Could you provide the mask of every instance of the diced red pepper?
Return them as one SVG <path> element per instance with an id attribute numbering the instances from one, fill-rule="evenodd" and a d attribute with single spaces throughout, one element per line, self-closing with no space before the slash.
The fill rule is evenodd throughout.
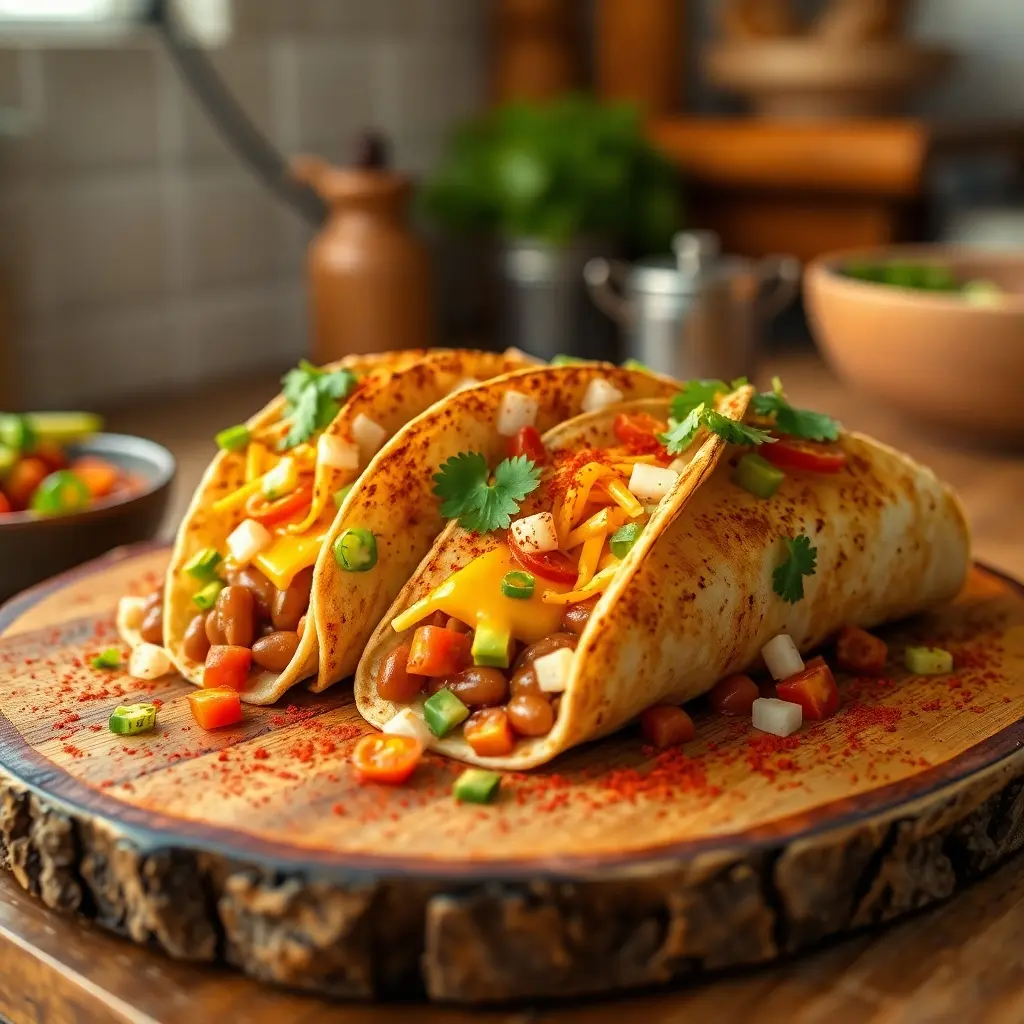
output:
<path id="1" fill-rule="evenodd" d="M 621 413 L 615 418 L 613 429 L 616 436 L 624 445 L 637 452 L 655 453 L 664 447 L 658 439 L 656 434 L 665 432 L 668 428 L 667 423 L 659 420 L 646 413 L 629 414 Z"/>
<path id="2" fill-rule="evenodd" d="M 543 465 L 547 460 L 547 453 L 540 434 L 534 426 L 527 426 L 520 429 L 511 441 L 509 447 L 511 457 L 525 456 L 538 465 Z"/>
<path id="3" fill-rule="evenodd" d="M 727 716 L 749 716 L 754 701 L 761 696 L 757 685 L 749 676 L 742 674 L 734 674 L 719 681 L 709 693 L 709 705 L 715 712 Z"/>
<path id="4" fill-rule="evenodd" d="M 116 488 L 119 478 L 119 472 L 117 468 L 104 460 L 94 456 L 84 456 L 72 462 L 71 469 L 82 481 L 94 499 L 99 499 L 107 496 Z"/>
<path id="5" fill-rule="evenodd" d="M 787 437 L 774 443 L 762 445 L 757 451 L 779 468 L 800 470 L 819 473 L 835 473 L 840 471 L 846 466 L 847 457 L 844 451 L 836 445 L 805 441 Z"/>
<path id="6" fill-rule="evenodd" d="M 384 661 L 379 674 L 377 684 L 377 692 L 382 699 L 399 703 L 411 703 L 420 692 L 424 681 L 424 676 L 413 675 L 408 672 L 407 665 L 410 653 L 410 644 L 404 643 L 389 652 Z"/>
<path id="7" fill-rule="evenodd" d="M 468 718 L 463 727 L 463 736 L 478 756 L 487 757 L 505 756 L 511 753 L 515 744 L 515 738 L 507 715 L 504 709 L 496 707 L 480 709 Z"/>
<path id="8" fill-rule="evenodd" d="M 437 677 L 458 673 L 471 662 L 471 640 L 469 636 L 441 626 L 421 626 L 415 630 L 406 667 L 408 674 Z"/>
<path id="9" fill-rule="evenodd" d="M 888 658 L 888 648 L 884 641 L 857 627 L 846 626 L 839 632 L 836 642 L 836 653 L 838 665 L 841 669 L 863 675 L 875 675 L 883 672 Z"/>
<path id="10" fill-rule="evenodd" d="M 361 780 L 393 784 L 401 784 L 409 778 L 422 756 L 423 750 L 421 744 L 411 737 L 402 735 L 375 734 L 361 737 L 352 754 L 352 764 Z"/>
<path id="11" fill-rule="evenodd" d="M 236 690 L 226 689 L 201 689 L 187 694 L 193 716 L 199 726 L 207 731 L 238 723 L 242 720 L 242 713 L 240 699 Z"/>
<path id="12" fill-rule="evenodd" d="M 209 650 L 206 658 L 203 677 L 203 687 L 207 689 L 224 688 L 239 690 L 245 687 L 252 662 L 252 652 L 250 648 L 234 645 L 212 645 Z"/>
<path id="13" fill-rule="evenodd" d="M 26 457 L 16 462 L 3 481 L 3 488 L 13 510 L 22 510 L 27 508 L 35 491 L 50 472 L 45 462 L 38 458 Z"/>
<path id="14" fill-rule="evenodd" d="M 803 710 L 803 716 L 805 720 L 819 721 L 829 717 L 838 709 L 840 701 L 839 692 L 830 668 L 822 662 L 821 664 L 809 663 L 804 670 L 776 684 L 777 695 L 780 700 L 799 704 Z"/>
<path id="15" fill-rule="evenodd" d="M 640 719 L 642 733 L 646 741 L 657 748 L 663 748 L 687 742 L 695 737 L 695 727 L 689 715 L 681 707 L 662 705 L 657 705 L 648 708 L 641 714 Z"/>

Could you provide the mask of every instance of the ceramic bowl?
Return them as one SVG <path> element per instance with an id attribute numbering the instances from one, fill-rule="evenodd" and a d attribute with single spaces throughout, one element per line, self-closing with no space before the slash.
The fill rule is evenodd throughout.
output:
<path id="1" fill-rule="evenodd" d="M 78 514 L 54 517 L 43 517 L 23 512 L 0 516 L 0 602 L 26 588 L 119 546 L 151 539 L 157 535 L 167 510 L 176 467 L 174 458 L 168 450 L 152 441 L 126 435 L 100 433 L 67 448 L 72 456 L 97 455 L 145 481 L 142 489 L 129 497 L 102 502 Z"/>
<path id="2" fill-rule="evenodd" d="M 838 375 L 857 389 L 926 426 L 939 429 L 956 438 L 987 444 L 1024 444 L 1024 253 L 954 247 L 930 246 L 895 246 L 822 255 L 808 266 L 804 282 L 805 305 L 817 343 Z M 988 279 L 1007 292 L 993 305 L 973 305 L 958 295 L 919 291 L 850 279 L 836 270 L 852 261 L 871 263 L 892 261 L 938 262 L 950 267 L 959 280 Z"/>

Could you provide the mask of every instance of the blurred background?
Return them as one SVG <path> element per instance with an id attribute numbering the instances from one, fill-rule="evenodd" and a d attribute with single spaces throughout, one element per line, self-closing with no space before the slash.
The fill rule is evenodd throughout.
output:
<path id="1" fill-rule="evenodd" d="M 374 348 L 426 339 L 490 345 L 569 324 L 584 340 L 543 338 L 543 348 L 635 354 L 587 298 L 530 300 L 523 282 L 548 286 L 562 273 L 579 292 L 581 267 L 590 256 L 668 256 L 674 229 L 713 228 L 724 251 L 757 259 L 776 252 L 806 261 L 827 250 L 900 241 L 963 239 L 1006 245 L 1024 240 L 1020 198 L 1024 5 L 1003 0 L 799 3 L 660 0 L 196 0 L 179 5 L 178 30 L 199 43 L 244 116 L 285 160 L 310 153 L 336 166 L 388 167 L 433 192 L 414 201 L 407 241 L 428 243 L 429 296 L 400 324 L 390 321 Z M 310 299 L 307 257 L 323 207 L 263 182 L 218 129 L 152 22 L 157 5 L 129 0 L 0 0 L 0 360 L 7 407 L 109 406 L 151 395 L 188 394 L 199 384 L 284 368 L 311 352 L 325 357 L 364 346 L 357 296 L 319 315 Z M 445 147 L 466 120 L 508 100 L 546 101 L 570 92 L 632 103 L 643 119 L 613 121 L 599 109 L 566 114 L 590 156 L 567 168 L 537 124 L 493 126 L 472 153 Z M 513 161 L 487 196 L 472 195 L 488 148 L 511 140 L 536 146 L 534 163 Z M 339 273 L 364 271 L 381 252 L 365 228 L 344 235 Z M 373 299 L 419 295 L 423 267 L 414 260 Z M 301 171 L 324 194 L 334 187 L 360 203 L 374 188 L 364 181 L 328 183 L 321 166 Z M 797 341 L 806 334 L 798 304 L 764 333 Z M 777 48 L 798 32 L 817 37 L 796 51 Z M 648 197 L 650 231 L 629 237 Z M 329 341 L 315 341 L 317 315 L 335 324 Z M 615 182 L 626 206 L 606 217 Z M 316 259 L 325 289 L 345 292 Z M 604 182 L 594 171 L 597 153 L 609 154 Z M 642 166 L 648 140 L 664 161 Z M 568 264 L 544 251 L 578 247 Z M 544 191 L 548 173 L 560 176 L 559 187 Z M 502 282 L 520 289 L 502 303 Z M 575 208 L 566 195 L 582 196 L 591 206 Z"/>

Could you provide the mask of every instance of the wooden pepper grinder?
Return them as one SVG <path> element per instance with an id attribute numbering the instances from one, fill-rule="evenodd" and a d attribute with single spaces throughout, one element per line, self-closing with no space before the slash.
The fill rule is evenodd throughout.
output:
<path id="1" fill-rule="evenodd" d="M 307 265 L 311 320 L 313 361 L 320 365 L 350 354 L 433 346 L 436 336 L 428 250 L 408 226 L 408 208 L 413 186 L 409 179 L 388 169 L 384 143 L 379 137 L 366 136 L 354 167 L 336 167 L 317 157 L 303 156 L 292 160 L 292 175 L 311 186 L 329 207 L 327 223 L 309 245 Z"/>

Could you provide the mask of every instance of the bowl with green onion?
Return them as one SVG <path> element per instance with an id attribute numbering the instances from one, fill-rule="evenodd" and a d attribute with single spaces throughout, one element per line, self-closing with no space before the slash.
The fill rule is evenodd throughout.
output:
<path id="1" fill-rule="evenodd" d="M 817 344 L 836 373 L 850 385 L 928 428 L 970 443 L 1024 446 L 1024 405 L 1019 396 L 1024 377 L 1024 251 L 935 246 L 894 246 L 822 255 L 808 266 L 804 282 L 805 305 Z"/>
<path id="2" fill-rule="evenodd" d="M 155 538 L 167 511 L 176 465 L 170 451 L 144 438 L 102 432 L 102 421 L 92 413 L 0 413 L 0 602 L 30 586 L 120 546 Z"/>

